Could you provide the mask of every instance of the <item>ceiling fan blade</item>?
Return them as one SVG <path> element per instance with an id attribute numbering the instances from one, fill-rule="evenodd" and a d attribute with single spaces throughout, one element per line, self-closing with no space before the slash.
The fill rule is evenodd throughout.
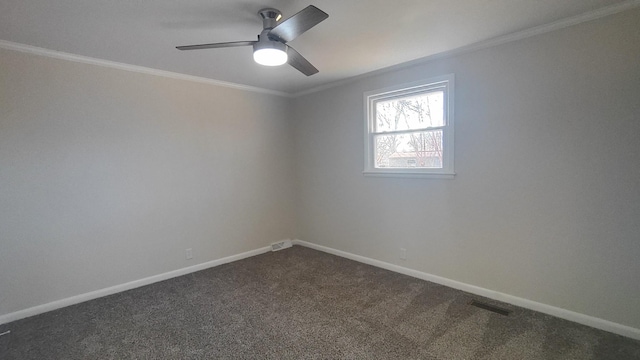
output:
<path id="1" fill-rule="evenodd" d="M 238 41 L 236 42 L 225 42 L 221 43 L 201 44 L 195 45 L 177 46 L 176 48 L 180 50 L 196 50 L 200 49 L 221 48 L 231 47 L 246 46 L 252 46 L 257 41 Z"/>
<path id="2" fill-rule="evenodd" d="M 313 66 L 313 65 L 294 49 L 288 45 L 287 56 L 288 54 L 288 63 L 293 67 L 301 72 L 307 76 L 310 76 L 318 72 L 319 70 Z"/>
<path id="3" fill-rule="evenodd" d="M 287 19 L 283 21 L 269 31 L 269 37 L 285 43 L 291 41 L 327 18 L 329 15 L 316 7 L 311 5 Z"/>

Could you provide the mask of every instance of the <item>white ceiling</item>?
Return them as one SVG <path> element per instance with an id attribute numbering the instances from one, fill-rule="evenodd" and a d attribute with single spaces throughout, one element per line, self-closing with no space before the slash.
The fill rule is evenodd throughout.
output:
<path id="1" fill-rule="evenodd" d="M 0 40 L 85 56 L 290 93 L 295 93 L 390 66 L 444 52 L 609 7 L 634 6 L 640 1 L 618 0 L 317 0 L 109 0 L 0 0 Z M 287 18 L 312 3 L 329 14 L 329 18 L 293 41 L 289 43 L 321 71 L 308 78 L 289 66 L 274 68 L 263 67 L 252 62 L 251 47 L 184 51 L 175 50 L 176 45 L 247 40 L 254 40 L 263 27 L 257 12 L 263 7 L 276 7 Z"/>

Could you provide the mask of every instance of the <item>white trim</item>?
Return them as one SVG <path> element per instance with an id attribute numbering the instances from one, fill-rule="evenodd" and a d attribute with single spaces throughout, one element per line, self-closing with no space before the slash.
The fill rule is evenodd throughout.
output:
<path id="1" fill-rule="evenodd" d="M 391 86 L 365 92 L 363 97 L 364 113 L 364 176 L 371 176 L 402 177 L 445 179 L 454 179 L 454 139 L 455 123 L 454 119 L 455 95 L 455 74 L 448 74 L 439 76 Z M 435 90 L 442 91 L 444 95 L 443 106 L 444 126 L 439 127 L 443 132 L 443 161 L 442 168 L 435 169 L 427 168 L 379 168 L 375 167 L 374 135 L 382 134 L 375 131 L 375 103 L 380 100 L 387 100 L 402 96 L 427 93 Z M 422 131 L 416 129 L 413 131 Z"/>
<path id="2" fill-rule="evenodd" d="M 201 83 L 247 91 L 267 94 L 291 98 L 293 95 L 285 92 L 244 85 L 224 81 L 189 75 L 123 63 L 95 58 L 47 49 L 3 40 L 0 40 L 0 49 L 4 49 L 22 52 L 31 54 L 81 63 L 94 65 L 121 70 L 163 77 Z"/>
<path id="3" fill-rule="evenodd" d="M 634 339 L 640 340 L 640 329 L 564 309 L 488 289 L 468 284 L 431 274 L 389 263 L 377 260 L 316 244 L 296 239 L 292 244 L 303 246 L 363 263 L 395 272 L 439 284 L 488 298 L 536 311 L 620 335 Z"/>
<path id="4" fill-rule="evenodd" d="M 271 251 L 271 246 L 264 247 L 238 254 L 176 270 L 125 283 L 59 300 L 36 306 L 0 316 L 0 324 L 3 324 L 29 317 L 58 309 L 91 300 L 136 288 L 195 272 L 225 264 L 269 252 Z"/>
<path id="5" fill-rule="evenodd" d="M 423 64 L 436 60 L 492 47 L 534 36 L 558 30 L 629 10 L 640 6 L 640 0 L 630 0 L 578 15 L 510 34 L 479 42 L 466 46 L 436 54 L 358 75 L 345 79 L 332 82 L 298 92 L 290 93 L 228 82 L 201 77 L 166 71 L 78 55 L 2 40 L 0 40 L 0 48 L 71 61 L 90 64 L 165 77 L 209 84 L 225 87 L 292 98 L 298 97 L 340 86 L 351 82 L 385 73 Z"/>
<path id="6" fill-rule="evenodd" d="M 454 179 L 456 174 L 454 173 L 435 173 L 417 172 L 413 173 L 403 169 L 397 171 L 394 169 L 388 169 L 385 171 L 363 171 L 363 176 L 378 177 L 383 177 L 406 178 L 414 178 L 437 179 Z"/>
<path id="7" fill-rule="evenodd" d="M 292 94 L 293 98 L 307 95 L 343 85 L 363 79 L 424 64 L 441 59 L 494 47 L 504 44 L 551 32 L 619 13 L 636 8 L 640 6 L 640 0 L 629 0 L 614 5 L 608 6 L 564 19 L 509 34 L 478 42 L 448 51 L 435 54 L 414 60 L 409 61 L 396 65 L 375 70 L 345 79 L 318 86 L 313 88 L 297 92 Z"/>

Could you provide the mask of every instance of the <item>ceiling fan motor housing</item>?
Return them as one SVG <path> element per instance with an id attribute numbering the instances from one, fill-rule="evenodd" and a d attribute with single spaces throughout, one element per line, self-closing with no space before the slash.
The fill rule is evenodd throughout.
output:
<path id="1" fill-rule="evenodd" d="M 271 40 L 264 32 L 258 36 L 258 41 L 253 44 L 254 51 L 262 49 L 274 49 L 279 50 L 285 52 L 287 51 L 287 46 L 282 42 L 275 40 Z"/>

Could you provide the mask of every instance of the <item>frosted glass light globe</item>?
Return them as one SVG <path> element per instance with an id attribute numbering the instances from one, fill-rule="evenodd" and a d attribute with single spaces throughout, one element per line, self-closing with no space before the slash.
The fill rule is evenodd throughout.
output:
<path id="1" fill-rule="evenodd" d="M 269 48 L 262 48 L 254 51 L 253 56 L 256 63 L 267 66 L 277 66 L 282 65 L 286 63 L 288 59 L 287 53 L 279 49 Z"/>

